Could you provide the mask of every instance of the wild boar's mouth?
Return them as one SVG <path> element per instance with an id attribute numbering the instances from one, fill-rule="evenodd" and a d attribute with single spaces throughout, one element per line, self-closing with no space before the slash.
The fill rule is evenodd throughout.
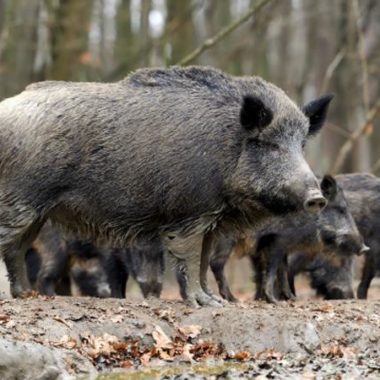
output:
<path id="1" fill-rule="evenodd" d="M 270 196 L 267 194 L 262 193 L 257 196 L 257 199 L 260 204 L 272 213 L 276 215 L 281 215 L 289 213 L 298 211 L 303 209 L 303 205 L 300 199 L 297 196 L 285 190 L 281 192 L 281 196 L 277 195 L 273 196 Z"/>

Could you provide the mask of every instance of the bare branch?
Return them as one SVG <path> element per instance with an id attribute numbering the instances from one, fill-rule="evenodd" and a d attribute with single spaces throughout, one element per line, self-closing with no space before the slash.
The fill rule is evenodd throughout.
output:
<path id="1" fill-rule="evenodd" d="M 342 48 L 336 55 L 329 65 L 327 69 L 321 86 L 321 90 L 320 93 L 323 93 L 322 94 L 326 92 L 330 81 L 335 71 L 338 67 L 342 61 L 346 53 L 346 49 Z"/>
<path id="2" fill-rule="evenodd" d="M 249 20 L 251 16 L 258 12 L 267 4 L 273 0 L 261 0 L 252 7 L 241 17 L 220 31 L 212 37 L 204 41 L 204 43 L 177 63 L 177 65 L 186 65 L 195 60 L 199 56 L 206 50 L 209 49 L 215 45 L 221 40 L 232 32 L 245 22 Z"/>
<path id="3" fill-rule="evenodd" d="M 335 124 L 329 123 L 327 123 L 325 127 L 325 128 L 329 129 L 339 135 L 342 136 L 347 139 L 351 136 L 349 132 L 341 127 Z"/>
<path id="4" fill-rule="evenodd" d="M 380 167 L 380 157 L 375 163 L 370 170 L 371 173 L 375 174 L 379 171 Z"/>
<path id="5" fill-rule="evenodd" d="M 362 88 L 363 94 L 362 92 L 364 106 L 367 113 L 369 109 L 370 98 L 369 94 L 368 73 L 368 66 L 366 54 L 365 49 L 364 38 L 362 30 L 360 24 L 360 13 L 358 0 L 352 0 L 353 9 L 356 20 L 356 25 L 358 37 L 358 55 L 360 62 L 362 74 Z"/>
<path id="6" fill-rule="evenodd" d="M 339 152 L 336 160 L 331 170 L 331 174 L 336 174 L 342 167 L 348 155 L 352 149 L 354 145 L 359 139 L 362 135 L 366 134 L 368 129 L 372 124 L 377 115 L 380 113 L 380 98 L 375 105 L 367 114 L 366 119 L 364 123 L 361 127 L 357 129 L 351 134 L 349 139 L 344 143 Z"/>

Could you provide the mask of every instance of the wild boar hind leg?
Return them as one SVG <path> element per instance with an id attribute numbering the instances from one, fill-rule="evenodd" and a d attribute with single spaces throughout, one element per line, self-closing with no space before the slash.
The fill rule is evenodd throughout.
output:
<path id="1" fill-rule="evenodd" d="M 6 266 L 10 283 L 10 289 L 12 297 L 20 297 L 31 288 L 27 275 L 25 260 L 25 255 L 32 242 L 36 237 L 43 223 L 38 217 L 34 211 L 26 207 L 13 204 L 10 207 L 7 203 L 6 205 L 0 203 L 0 252 Z"/>
<path id="2" fill-rule="evenodd" d="M 184 237 L 177 235 L 171 235 L 164 237 L 163 242 L 169 253 L 177 258 L 177 259 L 182 260 L 186 268 L 187 281 L 186 288 L 186 302 L 193 307 L 204 306 L 213 306 L 220 307 L 221 303 L 204 291 L 201 285 L 201 259 L 203 240 L 203 234 L 193 235 Z"/>

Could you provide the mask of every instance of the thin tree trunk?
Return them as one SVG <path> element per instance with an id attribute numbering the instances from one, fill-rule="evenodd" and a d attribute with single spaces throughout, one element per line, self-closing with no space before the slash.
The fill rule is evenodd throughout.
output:
<path id="1" fill-rule="evenodd" d="M 92 0 L 63 0 L 56 12 L 52 36 L 52 51 L 53 61 L 48 74 L 49 78 L 53 79 L 68 80 L 83 80 L 85 68 L 81 64 L 81 59 L 83 59 L 83 54 L 87 52 L 88 46 L 88 35 L 92 6 Z"/>
<path id="2" fill-rule="evenodd" d="M 0 64 L 1 70 L 0 74 L 1 78 L 0 85 L 0 97 L 7 96 L 20 92 L 29 83 L 33 81 L 34 77 L 34 63 L 37 47 L 37 37 L 38 19 L 40 2 L 37 0 L 23 1 L 17 2 L 8 2 L 8 6 L 3 15 L 3 27 L 8 28 L 6 37 L 4 43 L 0 50 Z"/>

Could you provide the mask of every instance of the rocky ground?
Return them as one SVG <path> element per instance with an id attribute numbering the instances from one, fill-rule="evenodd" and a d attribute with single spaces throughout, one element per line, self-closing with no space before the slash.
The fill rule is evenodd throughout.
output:
<path id="1" fill-rule="evenodd" d="M 275 305 L 251 301 L 251 292 L 239 294 L 244 302 L 219 308 L 190 309 L 175 298 L 176 294 L 166 291 L 163 300 L 152 299 L 144 300 L 137 296 L 128 296 L 127 300 L 62 297 L 49 298 L 36 296 L 21 300 L 3 299 L 0 304 L 0 379 L 38 379 L 42 380 L 69 379 L 101 379 L 105 380 L 162 378 L 169 379 L 233 379 L 237 378 L 310 379 L 345 379 L 380 378 L 380 313 L 379 286 L 375 284 L 371 289 L 371 299 L 367 301 L 333 301 L 309 300 L 312 295 L 305 285 L 300 287 L 300 301 Z"/>

